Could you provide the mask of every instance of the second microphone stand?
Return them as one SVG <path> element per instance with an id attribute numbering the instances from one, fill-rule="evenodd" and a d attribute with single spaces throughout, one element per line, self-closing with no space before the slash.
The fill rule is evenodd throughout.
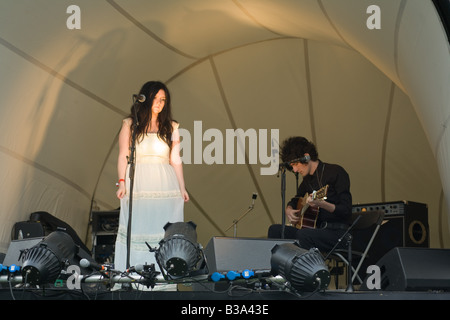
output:
<path id="1" fill-rule="evenodd" d="M 244 218 L 248 213 L 254 209 L 254 202 L 257 197 L 257 193 L 254 193 L 252 197 L 252 203 L 249 207 L 238 219 L 234 220 L 233 219 L 233 224 L 227 229 L 224 231 L 226 232 L 233 227 L 234 227 L 234 237 L 237 237 L 237 226 L 238 222 Z"/>

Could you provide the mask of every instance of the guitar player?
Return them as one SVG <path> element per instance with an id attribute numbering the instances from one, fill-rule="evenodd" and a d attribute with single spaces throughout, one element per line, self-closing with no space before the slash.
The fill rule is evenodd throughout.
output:
<path id="1" fill-rule="evenodd" d="M 284 238 L 297 240 L 303 249 L 317 248 L 324 252 L 331 250 L 338 240 L 345 232 L 349 226 L 352 208 L 352 198 L 350 190 L 350 181 L 348 173 L 340 165 L 322 162 L 318 157 L 318 153 L 314 144 L 303 137 L 291 137 L 282 142 L 280 154 L 282 162 L 291 166 L 293 171 L 300 174 L 303 179 L 298 188 L 296 196 L 289 201 L 286 208 L 286 218 L 289 225 L 285 225 Z M 283 225 L 275 224 L 269 227 L 268 238 L 281 238 Z"/>

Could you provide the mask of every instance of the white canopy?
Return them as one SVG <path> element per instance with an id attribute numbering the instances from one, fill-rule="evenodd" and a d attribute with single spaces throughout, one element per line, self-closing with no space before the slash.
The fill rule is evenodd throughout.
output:
<path id="1" fill-rule="evenodd" d="M 185 219 L 196 222 L 199 241 L 205 245 L 212 236 L 233 236 L 233 229 L 225 230 L 250 207 L 253 193 L 258 193 L 254 209 L 236 226 L 239 237 L 265 237 L 269 224 L 281 222 L 281 179 L 276 174 L 261 174 L 261 168 L 269 168 L 268 158 L 277 153 L 277 143 L 292 135 L 305 136 L 316 143 L 321 161 L 342 164 L 350 173 L 354 203 L 373 203 L 406 200 L 428 204 L 431 247 L 449 247 L 450 169 L 450 133 L 447 129 L 450 116 L 450 63 L 449 42 L 439 14 L 432 0 L 151 0 L 34 0 L 1 0 L 0 5 L 0 182 L 0 252 L 6 252 L 14 222 L 27 220 L 31 212 L 46 211 L 71 225 L 82 239 L 90 240 L 89 219 L 92 210 L 110 210 L 120 206 L 115 194 L 117 148 L 117 136 L 122 120 L 129 112 L 133 96 L 148 79 L 165 81 L 172 93 L 175 119 L 179 121 L 184 134 L 183 155 L 185 178 L 191 201 L 185 206 Z M 245 146 L 247 157 L 243 163 L 226 149 L 227 135 L 239 129 L 250 135 Z M 287 198 L 295 194 L 295 176 L 287 172 Z"/>

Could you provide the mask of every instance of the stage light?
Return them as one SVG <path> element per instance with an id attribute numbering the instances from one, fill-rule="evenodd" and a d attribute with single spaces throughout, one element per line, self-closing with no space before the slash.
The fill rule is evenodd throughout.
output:
<path id="1" fill-rule="evenodd" d="M 200 246 L 197 242 L 196 224 L 191 221 L 189 222 L 184 222 L 168 223 L 164 226 L 165 234 L 164 238 L 159 243 L 160 247 L 156 250 L 155 255 L 158 263 L 165 278 L 168 278 L 164 273 L 165 269 L 172 279 L 192 275 L 192 272 L 198 271 L 200 265 L 204 260 L 203 253 Z"/>
<path id="2" fill-rule="evenodd" d="M 62 231 L 54 231 L 33 247 L 24 251 L 22 271 L 23 282 L 35 285 L 41 284 L 52 283 L 56 280 L 67 262 L 74 257 L 78 250 L 71 236 Z"/>
<path id="3" fill-rule="evenodd" d="M 286 243 L 275 245 L 272 250 L 271 265 L 272 270 L 271 271 L 274 276 L 279 275 L 289 282 L 293 288 L 301 292 L 309 292 L 317 290 L 323 290 L 328 287 L 330 280 L 330 275 L 327 267 L 320 252 L 315 248 L 308 250 L 299 247 L 299 243 Z"/>

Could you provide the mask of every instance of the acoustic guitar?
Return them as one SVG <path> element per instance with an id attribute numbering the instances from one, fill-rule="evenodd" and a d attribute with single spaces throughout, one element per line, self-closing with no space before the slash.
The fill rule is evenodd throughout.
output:
<path id="1" fill-rule="evenodd" d="M 313 208 L 306 202 L 310 194 L 306 193 L 305 196 L 298 199 L 297 210 L 301 210 L 297 215 L 301 218 L 297 223 L 292 225 L 299 229 L 306 228 L 316 228 L 316 224 L 319 210 L 319 208 Z M 327 198 L 328 184 L 317 191 L 312 192 L 312 200 L 324 200 Z"/>

